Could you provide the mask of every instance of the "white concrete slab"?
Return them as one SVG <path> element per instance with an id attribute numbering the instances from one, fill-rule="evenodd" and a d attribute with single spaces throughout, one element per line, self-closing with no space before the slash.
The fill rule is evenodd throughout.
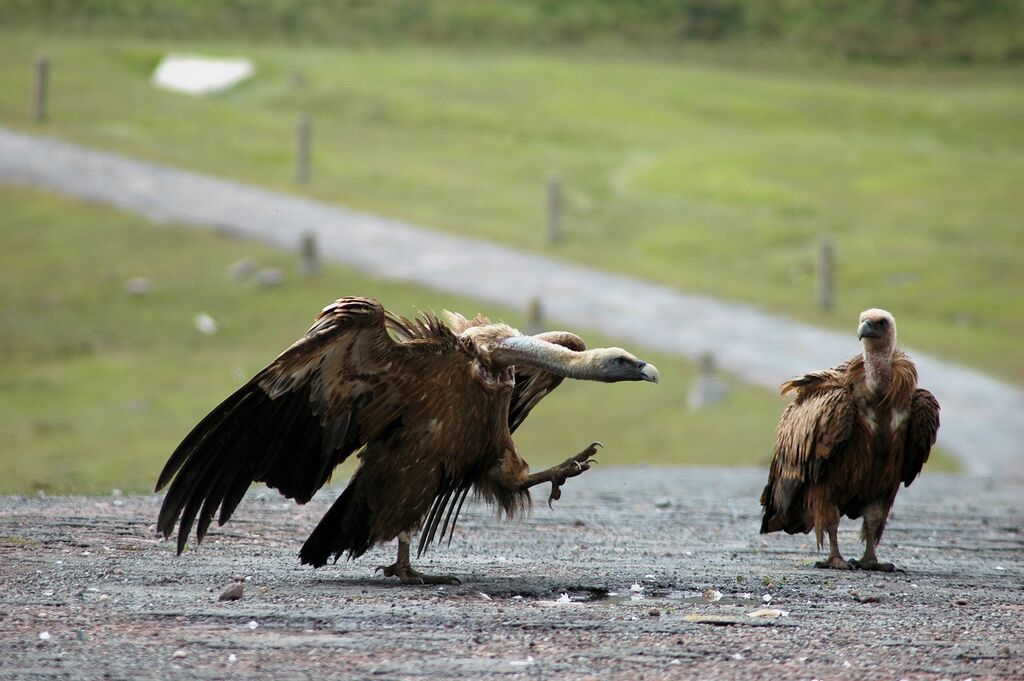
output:
<path id="1" fill-rule="evenodd" d="M 205 96 L 224 92 L 255 74 L 255 67 L 248 58 L 213 58 L 194 55 L 181 55 L 169 54 L 163 58 L 155 70 L 151 81 L 154 86 L 168 90 L 196 96 Z"/>

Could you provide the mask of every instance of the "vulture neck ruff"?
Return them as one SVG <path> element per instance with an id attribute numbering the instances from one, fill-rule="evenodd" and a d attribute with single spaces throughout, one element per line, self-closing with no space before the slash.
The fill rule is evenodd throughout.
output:
<path id="1" fill-rule="evenodd" d="M 500 351 L 501 362 L 513 365 L 522 365 L 537 368 L 565 378 L 593 380 L 599 376 L 598 367 L 594 366 L 592 355 L 589 351 L 576 352 L 560 345 L 529 336 L 515 336 L 504 340 L 495 348 Z"/>

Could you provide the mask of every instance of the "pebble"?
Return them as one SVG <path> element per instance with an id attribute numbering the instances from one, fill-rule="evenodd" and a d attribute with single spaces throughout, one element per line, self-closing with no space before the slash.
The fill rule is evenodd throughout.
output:
<path id="1" fill-rule="evenodd" d="M 242 582 L 235 581 L 229 584 L 222 590 L 218 597 L 217 601 L 233 601 L 241 599 L 244 593 L 244 586 Z"/>
<path id="2" fill-rule="evenodd" d="M 715 589 L 707 589 L 702 592 L 702 596 L 706 601 L 711 602 L 716 602 L 722 599 L 723 593 Z"/>

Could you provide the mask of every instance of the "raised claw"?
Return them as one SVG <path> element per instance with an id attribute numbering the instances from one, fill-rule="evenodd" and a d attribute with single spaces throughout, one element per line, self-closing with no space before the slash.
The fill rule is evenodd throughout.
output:
<path id="1" fill-rule="evenodd" d="M 560 487 L 561 486 L 552 481 L 552 487 L 551 492 L 549 496 L 548 503 L 549 509 L 553 510 L 553 501 L 560 499 L 561 495 Z"/>

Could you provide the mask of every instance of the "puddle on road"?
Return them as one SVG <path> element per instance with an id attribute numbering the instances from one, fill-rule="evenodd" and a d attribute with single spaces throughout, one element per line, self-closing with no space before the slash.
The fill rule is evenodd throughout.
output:
<path id="1" fill-rule="evenodd" d="M 651 589 L 633 590 L 627 587 L 617 591 L 598 587 L 581 588 L 577 587 L 551 593 L 517 594 L 505 597 L 526 602 L 554 602 L 605 605 L 648 603 L 660 602 L 727 606 L 731 605 L 748 606 L 759 603 L 756 597 L 750 593 L 727 595 L 718 593 L 717 597 L 704 596 L 701 592 L 663 589 Z"/>

